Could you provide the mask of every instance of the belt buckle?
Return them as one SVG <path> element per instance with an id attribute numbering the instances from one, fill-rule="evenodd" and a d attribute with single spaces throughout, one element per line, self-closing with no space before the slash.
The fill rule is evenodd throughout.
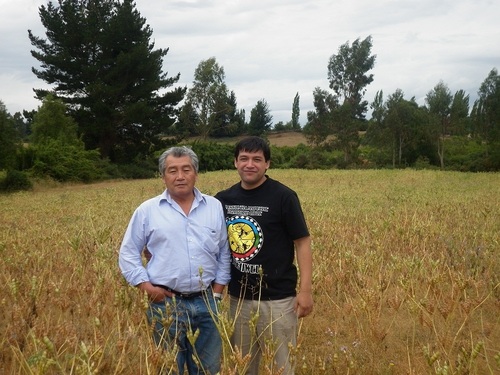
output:
<path id="1" fill-rule="evenodd" d="M 201 291 L 197 292 L 185 293 L 177 293 L 173 292 L 181 298 L 188 299 L 194 298 L 202 295 L 203 292 Z"/>

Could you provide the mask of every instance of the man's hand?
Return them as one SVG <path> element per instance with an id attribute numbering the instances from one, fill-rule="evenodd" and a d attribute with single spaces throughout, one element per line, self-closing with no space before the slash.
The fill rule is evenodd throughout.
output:
<path id="1" fill-rule="evenodd" d="M 300 318 L 304 317 L 308 315 L 312 312 L 313 308 L 313 303 L 312 292 L 308 291 L 301 291 L 297 294 L 296 301 L 295 310 L 297 314 L 298 318 Z"/>
<path id="2" fill-rule="evenodd" d="M 139 289 L 147 294 L 151 302 L 162 302 L 167 297 L 171 297 L 175 296 L 170 292 L 163 288 L 156 286 L 153 285 L 149 282 L 144 282 L 137 285 Z"/>

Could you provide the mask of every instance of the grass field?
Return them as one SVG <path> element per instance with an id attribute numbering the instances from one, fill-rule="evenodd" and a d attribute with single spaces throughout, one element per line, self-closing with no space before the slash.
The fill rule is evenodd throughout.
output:
<path id="1" fill-rule="evenodd" d="M 298 191 L 313 238 L 315 311 L 302 321 L 296 357 L 297 374 L 500 374 L 500 174 L 475 174 L 432 171 L 338 171 L 271 170 L 269 174 Z M 144 200 L 161 192 L 163 188 L 160 179 L 65 186 L 0 196 L 0 374 L 153 374 L 172 363 L 172 356 L 157 351 L 152 345 L 144 316 L 145 302 L 135 289 L 124 284 L 117 266 L 117 253 L 125 228 L 134 209 Z M 235 182 L 237 175 L 235 171 L 200 174 L 198 188 L 212 195 Z M 225 344 L 223 374 L 237 374 L 239 356 Z M 263 369 L 263 374 L 279 373 Z"/>

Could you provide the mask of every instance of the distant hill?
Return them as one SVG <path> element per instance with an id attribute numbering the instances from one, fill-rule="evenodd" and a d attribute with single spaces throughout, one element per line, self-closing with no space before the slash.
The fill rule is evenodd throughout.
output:
<path id="1" fill-rule="evenodd" d="M 307 145 L 307 141 L 303 133 L 299 132 L 274 132 L 268 134 L 267 137 L 270 141 L 271 145 L 280 147 L 283 146 L 289 146 L 293 147 L 298 145 L 302 143 L 303 144 Z M 212 141 L 219 143 L 229 143 L 234 144 L 244 136 L 239 136 L 237 137 L 229 138 L 225 138 L 209 139 Z M 198 137 L 194 137 L 189 139 L 192 141 L 201 139 Z"/>
<path id="2" fill-rule="evenodd" d="M 271 144 L 275 146 L 296 146 L 302 143 L 303 144 L 307 145 L 307 141 L 303 133 L 299 132 L 281 132 L 279 133 L 273 133 L 268 135 L 268 138 Z"/>

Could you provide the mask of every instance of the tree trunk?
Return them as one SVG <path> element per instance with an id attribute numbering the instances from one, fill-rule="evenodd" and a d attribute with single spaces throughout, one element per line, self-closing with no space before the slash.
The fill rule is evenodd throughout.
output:
<path id="1" fill-rule="evenodd" d="M 440 165 L 441 169 L 444 169 L 444 138 L 442 135 L 438 140 L 438 154 L 440 161 Z"/>

